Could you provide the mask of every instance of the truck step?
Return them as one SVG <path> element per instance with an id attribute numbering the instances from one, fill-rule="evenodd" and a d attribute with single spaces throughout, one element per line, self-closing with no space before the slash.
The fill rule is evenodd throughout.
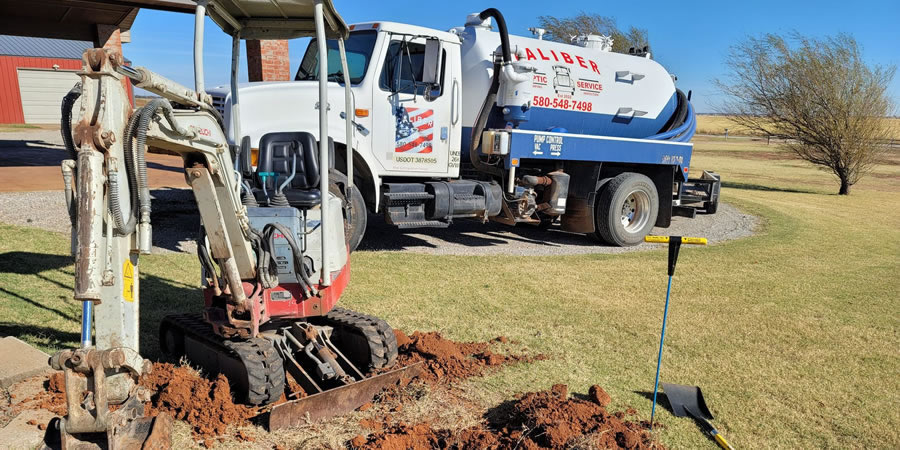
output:
<path id="1" fill-rule="evenodd" d="M 385 192 L 384 195 L 387 200 L 392 202 L 397 201 L 411 201 L 430 200 L 434 198 L 433 195 L 426 192 Z"/>
<path id="2" fill-rule="evenodd" d="M 395 222 L 394 225 L 401 229 L 422 228 L 445 228 L 449 226 L 449 222 L 440 221 L 436 220 L 418 220 L 420 221 L 399 222 Z"/>

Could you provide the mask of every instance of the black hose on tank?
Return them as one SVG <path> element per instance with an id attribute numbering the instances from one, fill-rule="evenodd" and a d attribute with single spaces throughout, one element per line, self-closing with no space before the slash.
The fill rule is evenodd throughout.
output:
<path id="1" fill-rule="evenodd" d="M 689 100 L 680 89 L 676 89 L 677 106 L 675 111 L 666 123 L 656 134 L 668 132 L 682 125 L 686 119 L 688 108 L 688 104 Z"/>
<path id="2" fill-rule="evenodd" d="M 496 8 L 487 8 L 480 13 L 479 18 L 483 21 L 489 17 L 493 17 L 496 20 L 501 41 L 502 54 L 504 63 L 508 63 L 511 62 L 511 55 L 508 31 L 504 17 Z"/>
<path id="3" fill-rule="evenodd" d="M 473 128 L 471 138 L 469 153 L 470 161 L 475 169 L 484 173 L 501 177 L 503 176 L 503 171 L 498 167 L 488 164 L 483 161 L 478 153 L 478 149 L 480 142 L 480 137 L 487 123 L 487 121 L 495 103 L 499 87 L 500 67 L 496 63 L 494 67 L 492 81 L 487 95 L 483 103 Z"/>

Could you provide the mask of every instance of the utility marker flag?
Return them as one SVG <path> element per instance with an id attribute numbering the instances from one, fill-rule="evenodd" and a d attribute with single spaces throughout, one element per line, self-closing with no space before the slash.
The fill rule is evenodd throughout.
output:
<path id="1" fill-rule="evenodd" d="M 399 106 L 395 108 L 395 115 L 397 123 L 395 145 L 395 152 L 414 153 L 431 153 L 433 150 L 432 146 L 433 132 L 433 110 L 429 109 L 409 108 Z"/>

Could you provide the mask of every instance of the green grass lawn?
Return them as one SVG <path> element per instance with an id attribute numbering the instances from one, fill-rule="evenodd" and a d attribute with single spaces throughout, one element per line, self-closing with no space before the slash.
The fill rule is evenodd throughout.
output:
<path id="1" fill-rule="evenodd" d="M 896 389 L 900 362 L 900 159 L 895 154 L 857 185 L 850 197 L 833 195 L 839 186 L 832 176 L 790 159 L 775 147 L 757 143 L 702 139 L 697 140 L 693 168 L 717 170 L 726 182 L 721 198 L 763 219 L 758 235 L 710 247 L 683 247 L 674 283 L 661 380 L 701 386 L 721 430 L 737 448 L 900 447 L 900 395 Z M 615 409 L 633 405 L 644 417 L 648 415 L 666 284 L 666 252 L 661 250 L 617 255 L 533 257 L 459 257 L 363 251 L 352 256 L 352 283 L 342 302 L 345 306 L 381 316 L 403 330 L 438 330 L 454 340 L 484 340 L 500 335 L 519 340 L 531 351 L 552 355 L 551 360 L 516 366 L 467 383 L 464 389 L 486 406 L 521 392 L 548 388 L 553 383 L 568 383 L 571 391 L 584 393 L 591 384 L 600 384 L 613 396 Z M 48 352 L 77 343 L 79 305 L 71 299 L 73 268 L 68 255 L 68 236 L 0 224 L 0 334 L 16 335 Z M 198 264 L 194 255 L 171 254 L 142 257 L 143 353 L 156 356 L 155 323 L 166 313 L 198 307 Z M 677 448 L 713 448 L 692 422 L 658 411 L 658 420 L 667 426 L 658 434 L 664 444 Z"/>

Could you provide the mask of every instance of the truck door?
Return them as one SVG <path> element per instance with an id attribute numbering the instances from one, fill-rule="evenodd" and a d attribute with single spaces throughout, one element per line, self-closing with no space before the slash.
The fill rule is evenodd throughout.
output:
<path id="1" fill-rule="evenodd" d="M 373 98 L 373 115 L 374 121 L 373 140 L 375 153 L 389 174 L 402 174 L 412 172 L 425 176 L 440 176 L 448 173 L 451 132 L 451 90 L 448 85 L 451 78 L 450 65 L 446 49 L 439 47 L 436 54 L 433 47 L 428 56 L 438 55 L 431 65 L 436 66 L 432 83 L 426 83 L 422 81 L 426 71 L 426 39 L 392 34 L 380 71 Z M 440 41 L 434 40 L 429 45 L 441 45 Z"/>

